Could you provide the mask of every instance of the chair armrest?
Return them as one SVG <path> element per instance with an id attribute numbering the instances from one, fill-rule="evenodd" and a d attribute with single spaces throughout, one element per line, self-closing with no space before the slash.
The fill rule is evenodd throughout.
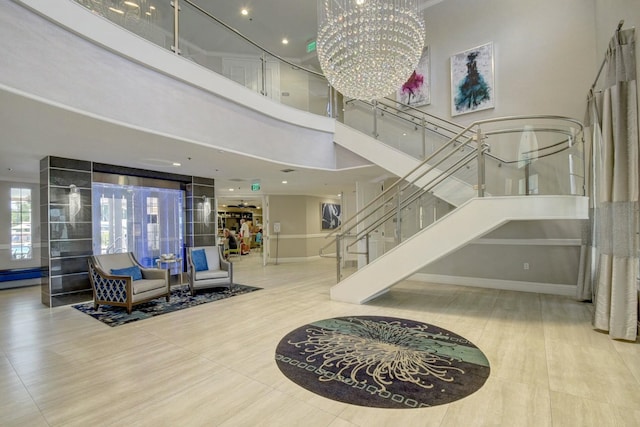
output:
<path id="1" fill-rule="evenodd" d="M 142 275 L 144 279 L 167 279 L 168 277 L 168 270 L 166 269 L 141 269 Z"/>
<path id="2" fill-rule="evenodd" d="M 89 272 L 91 276 L 91 280 L 95 293 L 96 300 L 103 300 L 107 301 L 116 299 L 119 302 L 126 302 L 128 297 L 132 297 L 132 276 L 126 276 L 108 274 L 90 262 L 89 265 Z"/>
<path id="3" fill-rule="evenodd" d="M 220 270 L 229 271 L 232 267 L 233 265 L 234 264 L 223 258 L 221 258 L 220 261 Z"/>

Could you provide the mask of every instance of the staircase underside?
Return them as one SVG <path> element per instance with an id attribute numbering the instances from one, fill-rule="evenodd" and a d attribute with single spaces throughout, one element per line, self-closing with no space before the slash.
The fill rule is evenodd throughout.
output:
<path id="1" fill-rule="evenodd" d="M 588 198 L 577 196 L 520 196 L 516 197 L 489 197 L 472 199 L 435 223 L 421 231 L 387 253 L 343 280 L 331 288 L 331 299 L 358 304 L 362 304 L 386 292 L 389 288 L 433 262 L 457 250 L 510 221 L 533 220 L 588 219 Z"/>
<path id="2" fill-rule="evenodd" d="M 400 177 L 404 176 L 420 164 L 419 160 L 399 150 L 389 146 L 363 133 L 343 124 L 337 122 L 334 137 L 335 143 L 355 153 L 373 163 Z M 472 185 L 450 175 L 447 180 L 433 189 L 433 194 L 440 199 L 454 206 L 458 206 L 478 194 Z M 415 181 L 416 187 L 422 187 L 442 173 L 439 169 L 435 169 Z M 407 177 L 407 181 L 412 181 L 415 175 Z"/>

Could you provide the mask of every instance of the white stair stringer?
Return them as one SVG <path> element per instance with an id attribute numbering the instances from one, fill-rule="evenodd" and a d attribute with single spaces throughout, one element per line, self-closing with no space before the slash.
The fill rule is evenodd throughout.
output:
<path id="1" fill-rule="evenodd" d="M 588 219 L 588 198 L 579 196 L 517 196 L 515 197 L 497 197 L 475 198 L 469 201 L 435 223 L 421 231 L 404 242 L 332 287 L 330 293 L 333 300 L 359 304 L 365 303 L 385 292 L 391 287 L 431 263 L 449 254 L 502 225 L 510 221 L 522 220 Z"/>
<path id="2" fill-rule="evenodd" d="M 334 142 L 343 147 L 398 176 L 402 177 L 419 165 L 419 160 L 395 148 L 389 146 L 361 132 L 336 121 L 335 127 Z M 450 176 L 447 180 L 435 188 L 433 194 L 437 197 L 454 206 L 459 206 L 476 195 L 472 185 L 457 178 Z M 419 186 L 423 186 L 430 180 L 441 174 L 441 170 L 435 169 L 415 182 Z"/>

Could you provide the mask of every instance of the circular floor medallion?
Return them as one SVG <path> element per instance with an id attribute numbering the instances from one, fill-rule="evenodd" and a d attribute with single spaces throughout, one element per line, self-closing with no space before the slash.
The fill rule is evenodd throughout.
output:
<path id="1" fill-rule="evenodd" d="M 337 401 L 363 406 L 387 408 L 416 408 L 434 406 L 449 403 L 470 395 L 482 387 L 490 373 L 489 362 L 481 350 L 463 337 L 439 327 L 407 319 L 373 316 L 354 316 L 327 319 L 311 323 L 296 329 L 285 336 L 277 346 L 275 360 L 284 375 L 297 384 L 312 392 Z"/>

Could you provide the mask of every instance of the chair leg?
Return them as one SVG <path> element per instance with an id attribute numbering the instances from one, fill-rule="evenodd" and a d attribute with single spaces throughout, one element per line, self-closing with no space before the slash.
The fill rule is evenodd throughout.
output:
<path id="1" fill-rule="evenodd" d="M 99 304 L 94 302 L 93 306 L 94 310 L 98 310 Z"/>

